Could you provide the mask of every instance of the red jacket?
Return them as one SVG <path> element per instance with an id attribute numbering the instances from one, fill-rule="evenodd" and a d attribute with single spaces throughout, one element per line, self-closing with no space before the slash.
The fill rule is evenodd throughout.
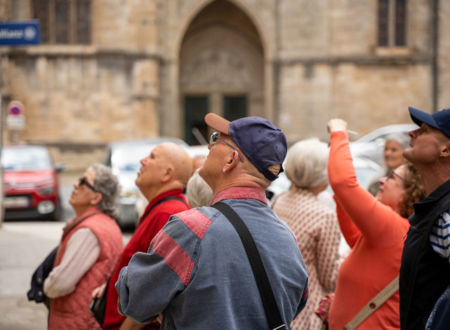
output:
<path id="1" fill-rule="evenodd" d="M 58 266 L 61 262 L 65 252 L 67 244 L 70 239 L 75 232 L 82 228 L 88 228 L 94 233 L 98 240 L 100 245 L 100 255 L 95 263 L 83 276 L 77 284 L 75 291 L 65 296 L 51 300 L 48 329 L 100 329 L 99 325 L 90 312 L 89 305 L 92 299 L 91 295 L 93 290 L 100 285 L 104 283 L 115 265 L 122 249 L 122 236 L 120 228 L 112 218 L 94 208 L 85 211 L 79 218 L 72 221 L 65 230 L 55 259 L 54 267 Z"/>
<path id="2" fill-rule="evenodd" d="M 127 266 L 132 256 L 137 252 L 147 252 L 151 241 L 167 222 L 172 215 L 189 209 L 188 203 L 184 197 L 181 189 L 177 189 L 162 194 L 155 198 L 149 203 L 143 216 L 139 221 L 139 225 L 125 248 L 121 256 L 118 264 L 113 273 L 109 283 L 107 297 L 105 317 L 103 329 L 119 329 L 125 318 L 118 311 L 118 294 L 115 287 L 120 271 L 123 267 Z M 170 200 L 162 202 L 156 206 L 146 215 L 149 209 L 161 200 L 170 196 L 174 196 L 182 199 L 185 203 L 175 200 Z"/>

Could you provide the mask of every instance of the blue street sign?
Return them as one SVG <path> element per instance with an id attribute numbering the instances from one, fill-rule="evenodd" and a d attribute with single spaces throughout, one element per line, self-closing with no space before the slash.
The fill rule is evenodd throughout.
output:
<path id="1" fill-rule="evenodd" d="M 40 43 L 40 39 L 39 20 L 34 20 L 32 21 L 10 22 L 0 22 L 0 45 L 7 46 L 36 45 Z"/>

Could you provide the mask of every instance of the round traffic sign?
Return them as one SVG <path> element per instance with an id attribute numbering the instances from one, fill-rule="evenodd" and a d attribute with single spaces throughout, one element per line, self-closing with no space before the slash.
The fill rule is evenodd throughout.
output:
<path id="1" fill-rule="evenodd" d="M 11 115 L 16 116 L 23 115 L 23 112 L 24 108 L 22 103 L 18 101 L 11 101 L 9 104 L 8 109 L 9 109 L 8 113 Z"/>

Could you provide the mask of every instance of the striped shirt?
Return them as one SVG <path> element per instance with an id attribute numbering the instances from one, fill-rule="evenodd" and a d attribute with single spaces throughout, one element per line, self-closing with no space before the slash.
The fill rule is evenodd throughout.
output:
<path id="1" fill-rule="evenodd" d="M 432 246 L 433 250 L 441 256 L 449 260 L 450 263 L 450 210 L 445 211 L 438 219 L 434 225 L 432 231 L 430 235 L 430 242 Z"/>

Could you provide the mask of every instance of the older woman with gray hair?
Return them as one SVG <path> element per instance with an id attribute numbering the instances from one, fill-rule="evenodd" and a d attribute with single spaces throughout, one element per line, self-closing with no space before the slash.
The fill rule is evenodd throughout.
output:
<path id="1" fill-rule="evenodd" d="M 286 175 L 292 184 L 289 190 L 277 196 L 273 204 L 273 209 L 278 216 L 287 223 L 295 235 L 309 275 L 309 296 L 308 301 L 304 309 L 291 324 L 292 329 L 320 329 L 322 324 L 321 319 L 314 312 L 323 296 L 334 291 L 338 269 L 339 259 L 338 251 L 340 240 L 340 231 L 335 212 L 320 202 L 317 197 L 319 193 L 325 190 L 328 184 L 327 168 L 328 156 L 329 151 L 327 145 L 316 138 L 296 142 L 288 151 L 285 162 L 285 169 Z"/>
<path id="2" fill-rule="evenodd" d="M 76 182 L 69 201 L 77 216 L 65 225 L 52 270 L 44 283 L 44 293 L 51 299 L 48 325 L 49 329 L 100 329 L 99 325 L 91 314 L 89 308 L 93 289 L 105 282 L 115 265 L 122 250 L 122 237 L 120 229 L 115 221 L 116 211 L 115 203 L 118 191 L 118 182 L 111 169 L 101 164 L 94 164 L 88 168 Z"/>
<path id="3" fill-rule="evenodd" d="M 404 134 L 398 133 L 393 133 L 386 137 L 384 149 L 383 153 L 385 169 L 382 173 L 380 173 L 373 179 L 368 188 L 369 192 L 374 196 L 377 194 L 379 187 L 379 181 L 382 177 L 390 175 L 393 170 L 397 168 L 406 162 L 403 156 L 403 151 L 409 144 L 410 140 L 409 136 Z"/>

